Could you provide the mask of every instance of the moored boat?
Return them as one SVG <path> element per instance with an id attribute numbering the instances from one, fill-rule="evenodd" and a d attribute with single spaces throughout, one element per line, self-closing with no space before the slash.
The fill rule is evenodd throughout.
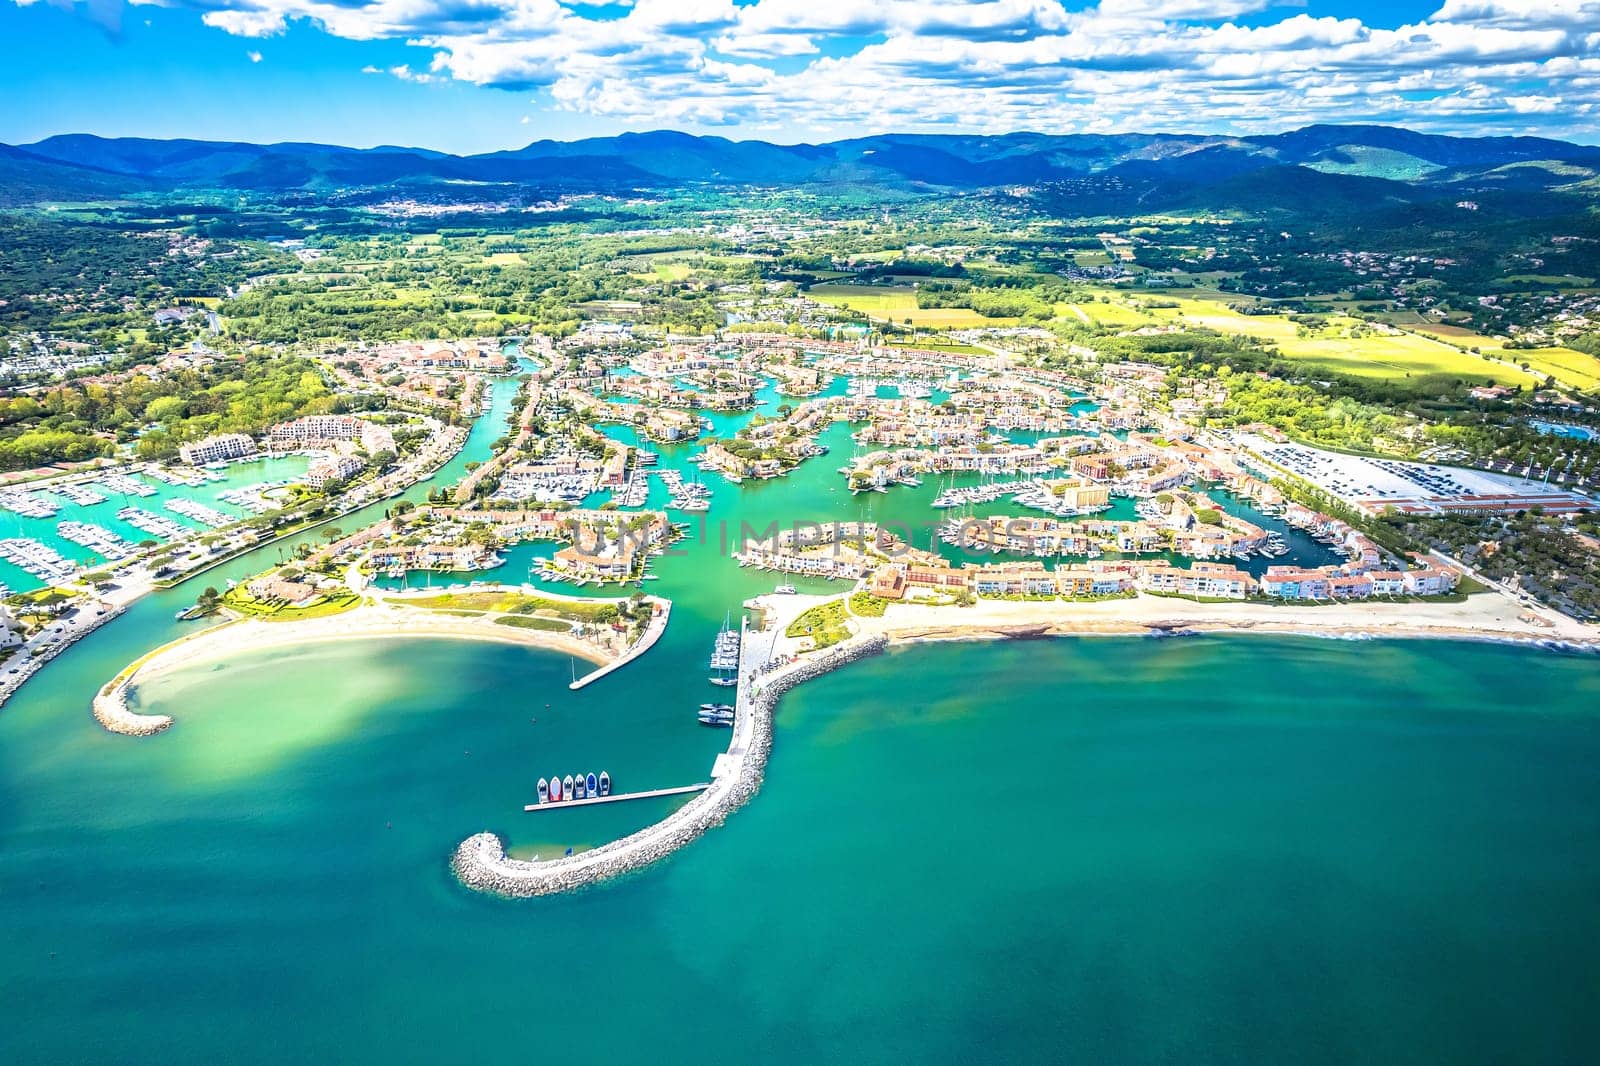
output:
<path id="1" fill-rule="evenodd" d="M 592 771 L 587 774 L 585 781 L 585 788 L 589 796 L 593 797 L 599 795 L 599 786 L 597 776 Z"/>
<path id="2" fill-rule="evenodd" d="M 537 784 L 537 794 L 539 803 L 545 803 L 550 799 L 549 790 L 549 785 L 546 779 L 541 777 Z"/>
<path id="3" fill-rule="evenodd" d="M 609 796 L 611 791 L 611 781 L 608 772 L 602 771 L 599 776 L 598 783 L 601 796 Z"/>
<path id="4" fill-rule="evenodd" d="M 587 798 L 587 792 L 585 782 L 581 773 L 575 778 L 574 787 L 574 794 L 573 798 L 579 800 Z"/>
<path id="5" fill-rule="evenodd" d="M 557 777 L 552 777 L 549 783 L 549 797 L 551 802 L 558 802 L 562 800 L 564 794 L 561 780 Z"/>
<path id="6" fill-rule="evenodd" d="M 575 797 L 574 791 L 575 787 L 573 778 L 569 775 L 562 780 L 562 793 L 570 799 Z"/>

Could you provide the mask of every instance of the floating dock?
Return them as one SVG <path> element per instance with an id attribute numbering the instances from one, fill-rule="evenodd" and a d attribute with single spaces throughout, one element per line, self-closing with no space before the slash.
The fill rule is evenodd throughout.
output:
<path id="1" fill-rule="evenodd" d="M 531 804 L 524 807 L 525 812 L 569 808 L 588 805 L 688 794 L 702 791 L 709 787 L 710 781 L 691 785 L 630 793 L 593 797 L 576 800 L 562 800 Z"/>

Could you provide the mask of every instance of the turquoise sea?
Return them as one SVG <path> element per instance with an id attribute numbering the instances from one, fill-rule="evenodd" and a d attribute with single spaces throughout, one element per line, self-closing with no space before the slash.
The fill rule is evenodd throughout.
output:
<path id="1" fill-rule="evenodd" d="M 142 741 L 105 734 L 87 712 L 91 693 L 121 665 L 184 627 L 171 619 L 193 590 L 158 594 L 73 648 L 0 712 L 0 1062 L 423 1062 L 580 1057 L 617 1062 L 1579 1062 L 1600 1043 L 1600 659 L 1489 644 L 1264 638 L 1088 639 L 911 647 L 855 664 L 786 696 L 763 790 L 724 826 L 657 866 L 569 897 L 504 902 L 460 890 L 446 861 L 464 835 L 492 828 L 524 855 L 593 846 L 659 818 L 675 800 L 523 814 L 539 776 L 607 769 L 625 791 L 702 780 L 727 735 L 695 726 L 690 709 L 709 694 L 699 667 L 724 613 L 774 579 L 737 570 L 709 538 L 659 562 L 655 590 L 675 599 L 664 642 L 632 666 L 577 694 L 564 656 L 507 646 L 425 641 L 358 642 L 235 659 L 166 676 L 139 695 L 178 719 L 168 733 Z M 839 491 L 839 448 L 790 483 L 718 489 L 710 524 L 925 512 L 914 490 L 854 499 Z M 513 387 L 506 382 L 445 482 L 498 437 Z M 266 558 L 230 563 L 207 582 L 258 570 Z"/>

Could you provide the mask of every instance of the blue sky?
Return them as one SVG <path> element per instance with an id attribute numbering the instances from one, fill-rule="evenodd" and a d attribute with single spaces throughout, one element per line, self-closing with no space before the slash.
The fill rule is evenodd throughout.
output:
<path id="1" fill-rule="evenodd" d="M 1097 5 L 1034 0 L 649 0 L 595 6 L 540 0 L 122 0 L 0 0 L 0 39 L 9 45 L 0 78 L 0 140 L 21 144 L 60 132 L 263 141 L 302 140 L 361 145 L 392 143 L 470 152 L 636 129 L 674 128 L 783 141 L 818 140 L 884 130 L 1093 132 L 1136 130 L 1259 132 L 1319 122 L 1389 122 L 1444 132 L 1541 134 L 1600 141 L 1600 0 L 1450 0 L 1281 4 L 1266 0 L 1102 0 Z"/>

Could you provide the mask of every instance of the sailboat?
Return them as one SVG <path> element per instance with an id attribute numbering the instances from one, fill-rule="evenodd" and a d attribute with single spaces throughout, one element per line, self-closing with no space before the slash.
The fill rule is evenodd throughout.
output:
<path id="1" fill-rule="evenodd" d="M 731 612 L 725 616 L 724 624 L 717 637 L 709 666 L 713 672 L 709 679 L 712 684 L 724 687 L 732 687 L 737 685 L 737 673 L 739 660 L 740 636 L 731 629 Z"/>

